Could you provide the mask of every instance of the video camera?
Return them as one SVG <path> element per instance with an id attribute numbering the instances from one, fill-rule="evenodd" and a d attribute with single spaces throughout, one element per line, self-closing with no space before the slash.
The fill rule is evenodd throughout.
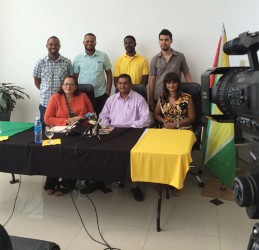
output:
<path id="1" fill-rule="evenodd" d="M 202 107 L 204 115 L 221 122 L 237 122 L 240 127 L 248 133 L 255 135 L 259 135 L 259 100 L 258 102 L 259 94 L 259 66 L 257 52 L 259 49 L 259 32 L 251 33 L 246 32 L 239 35 L 239 37 L 224 44 L 224 52 L 229 55 L 241 55 L 248 54 L 250 67 L 225 67 L 209 69 L 202 74 L 201 78 L 202 100 Z M 209 81 L 211 75 L 223 74 L 218 81 L 217 86 L 210 88 Z M 223 114 L 224 115 L 215 115 L 211 114 L 210 103 L 215 103 Z"/>
<path id="2" fill-rule="evenodd" d="M 236 122 L 240 128 L 251 136 L 248 147 L 252 160 L 251 167 L 248 174 L 240 178 L 235 178 L 233 182 L 233 193 L 237 204 L 242 207 L 246 207 L 248 217 L 252 219 L 259 219 L 259 65 L 257 52 L 259 49 L 259 32 L 244 32 L 234 39 L 224 44 L 223 50 L 228 55 L 242 55 L 247 54 L 248 56 L 250 67 L 222 67 L 209 69 L 201 75 L 202 103 L 202 110 L 204 115 L 219 122 Z M 248 249 L 259 249 L 259 223 L 256 223 L 248 245 Z M 210 87 L 210 75 L 222 75 L 219 79 L 215 87 Z M 216 104 L 222 114 L 216 115 L 211 113 L 211 103 Z"/>

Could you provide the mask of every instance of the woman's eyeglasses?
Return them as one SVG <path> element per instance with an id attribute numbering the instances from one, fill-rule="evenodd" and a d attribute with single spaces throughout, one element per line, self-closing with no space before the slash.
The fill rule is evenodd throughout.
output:
<path id="1" fill-rule="evenodd" d="M 63 86 L 67 87 L 70 86 L 74 86 L 76 84 L 74 83 L 63 83 Z"/>

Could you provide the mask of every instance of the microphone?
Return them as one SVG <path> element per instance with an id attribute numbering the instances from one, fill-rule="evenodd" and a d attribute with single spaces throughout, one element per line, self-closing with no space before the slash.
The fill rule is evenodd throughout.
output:
<path id="1" fill-rule="evenodd" d="M 80 120 L 78 120 L 73 123 L 67 126 L 67 130 L 66 135 L 69 136 L 74 136 L 81 135 L 81 133 L 76 131 L 72 131 L 72 129 L 73 129 L 75 125 L 80 124 Z"/>
<path id="2" fill-rule="evenodd" d="M 92 137 L 93 132 L 92 134 L 92 129 L 95 127 L 96 123 L 96 121 L 92 119 L 90 119 L 89 121 L 88 119 L 88 124 L 89 124 L 86 129 L 82 135 L 83 136 L 89 132 L 89 130 Z"/>
<path id="3" fill-rule="evenodd" d="M 70 124 L 66 126 L 65 127 L 63 130 L 59 131 L 59 133 L 67 132 L 71 131 L 71 130 L 76 124 L 80 122 L 80 120 L 77 121 L 72 124 Z"/>
<path id="4" fill-rule="evenodd" d="M 86 119 L 90 120 L 90 119 L 95 117 L 95 115 L 96 114 L 92 113 L 89 112 L 85 115 Z"/>
<path id="5" fill-rule="evenodd" d="M 73 129 L 75 125 L 84 123 L 87 119 L 89 124 L 91 124 L 91 122 L 94 122 L 93 126 L 95 122 L 95 120 L 90 120 L 95 117 L 95 114 L 93 113 L 87 112 L 89 113 L 86 113 L 84 117 L 78 120 L 73 123 L 66 126 L 61 132 L 66 132 L 66 135 L 71 135 L 72 133 L 72 127 Z M 86 130 L 83 135 L 89 131 L 92 127 L 94 126 L 87 128 L 87 132 Z"/>
<path id="6" fill-rule="evenodd" d="M 100 117 L 97 121 L 93 120 L 89 120 L 88 122 L 89 124 L 88 126 L 82 135 L 83 136 L 89 132 L 90 130 L 91 136 L 96 135 L 100 136 L 98 135 L 99 127 L 99 123 L 101 122 L 101 118 Z"/>
<path id="7" fill-rule="evenodd" d="M 88 121 L 91 120 L 95 118 L 95 114 L 93 113 L 87 112 L 89 113 L 85 114 L 85 116 L 77 121 L 79 121 L 79 123 L 84 123 L 87 119 Z"/>
<path id="8" fill-rule="evenodd" d="M 71 130 L 75 125 L 80 123 L 80 120 L 79 120 L 75 121 L 75 122 L 71 124 L 69 124 L 68 128 L 69 126 Z"/>

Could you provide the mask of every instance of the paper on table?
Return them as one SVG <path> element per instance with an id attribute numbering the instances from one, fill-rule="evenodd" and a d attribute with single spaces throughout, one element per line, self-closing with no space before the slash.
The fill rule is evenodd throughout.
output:
<path id="1" fill-rule="evenodd" d="M 114 128 L 113 126 L 102 126 L 99 130 L 99 134 L 108 134 L 115 129 Z"/>
<path id="2" fill-rule="evenodd" d="M 50 140 L 43 140 L 42 142 L 42 146 L 50 146 L 54 145 L 61 144 L 61 139 L 54 139 Z M 48 143 L 51 141 L 51 144 Z"/>
<path id="3" fill-rule="evenodd" d="M 73 128 L 76 127 L 76 124 L 72 124 L 74 125 L 60 126 L 54 126 L 53 129 L 54 133 L 65 133 L 69 131 Z"/>
<path id="4" fill-rule="evenodd" d="M 8 140 L 9 137 L 7 136 L 0 136 L 0 141 L 3 141 Z"/>
<path id="5" fill-rule="evenodd" d="M 63 133 L 67 132 L 67 130 L 71 127 L 67 126 L 54 126 L 53 129 L 54 133 Z"/>

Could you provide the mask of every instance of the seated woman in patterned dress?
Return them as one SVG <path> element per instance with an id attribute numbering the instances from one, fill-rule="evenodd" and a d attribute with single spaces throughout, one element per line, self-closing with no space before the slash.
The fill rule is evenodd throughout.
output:
<path id="1" fill-rule="evenodd" d="M 181 92 L 181 85 L 179 76 L 175 72 L 170 72 L 165 75 L 163 83 L 163 93 L 161 93 L 156 105 L 154 112 L 154 119 L 163 125 L 164 128 L 169 129 L 185 129 L 192 130 L 192 124 L 195 120 L 195 112 L 194 105 L 192 100 L 191 95 L 187 94 L 188 93 Z M 178 196 L 183 191 L 177 189 L 174 187 L 170 187 L 174 195 Z"/>
<path id="2" fill-rule="evenodd" d="M 195 120 L 195 112 L 194 105 L 192 99 L 190 95 L 181 91 L 181 85 L 179 76 L 173 72 L 168 72 L 165 76 L 163 83 L 163 92 L 161 93 L 156 105 L 154 112 L 154 119 L 163 125 L 164 128 L 169 129 L 187 129 L 192 130 L 192 124 Z"/>

